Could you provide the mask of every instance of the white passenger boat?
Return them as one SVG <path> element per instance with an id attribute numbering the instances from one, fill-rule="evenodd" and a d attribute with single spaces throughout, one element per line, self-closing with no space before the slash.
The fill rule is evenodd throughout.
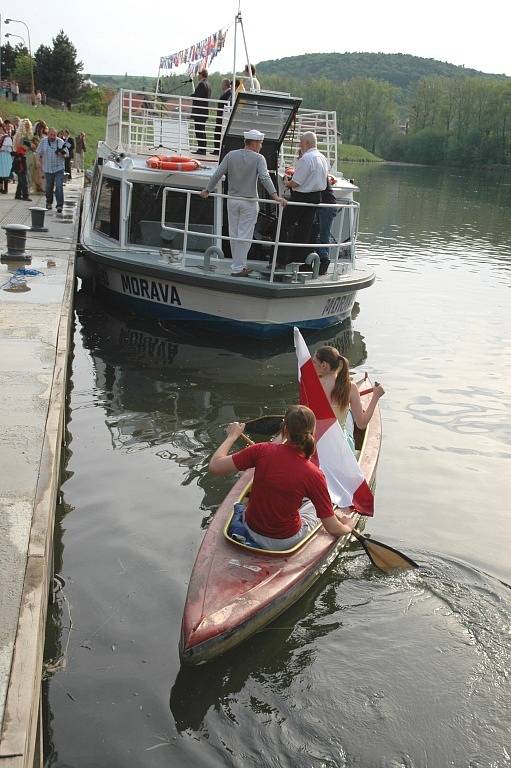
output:
<path id="1" fill-rule="evenodd" d="M 82 217 L 80 274 L 93 274 L 97 286 L 112 300 L 128 304 L 138 313 L 187 323 L 214 324 L 227 330 L 255 336 L 271 336 L 293 328 L 320 329 L 339 323 L 350 315 L 358 291 L 374 283 L 374 271 L 356 265 L 356 243 L 360 208 L 353 195 L 357 188 L 337 170 L 337 133 L 335 112 L 301 109 L 301 99 L 286 94 L 267 92 L 241 92 L 233 104 L 211 99 L 193 99 L 184 96 L 120 90 L 109 105 L 106 140 L 99 143 L 91 186 L 86 189 Z M 328 160 L 336 205 L 328 243 L 289 244 L 280 237 L 283 208 L 270 199 L 261 184 L 258 190 L 260 210 L 248 257 L 249 277 L 232 276 L 226 207 L 227 185 L 221 181 L 207 200 L 200 197 L 218 163 L 228 151 L 243 147 L 243 133 L 255 127 L 266 134 L 262 150 L 276 187 L 282 195 L 284 173 L 296 158 L 300 134 L 312 129 L 318 137 L 318 147 Z M 207 110 L 207 155 L 190 155 L 196 148 L 194 122 L 198 110 Z M 309 247 L 305 268 L 298 260 L 284 268 L 277 267 L 278 247 Z M 319 275 L 318 247 L 327 247 L 331 260 L 327 274 Z"/>

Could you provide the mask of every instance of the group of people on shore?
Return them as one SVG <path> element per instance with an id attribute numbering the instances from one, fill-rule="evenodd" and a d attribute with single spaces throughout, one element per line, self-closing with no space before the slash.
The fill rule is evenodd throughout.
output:
<path id="1" fill-rule="evenodd" d="M 7 194 L 9 182 L 17 179 L 15 198 L 30 201 L 30 194 L 46 194 L 46 206 L 49 210 L 53 204 L 54 192 L 58 211 L 62 210 L 64 200 L 63 195 L 63 185 L 66 179 L 71 179 L 73 165 L 77 172 L 84 173 L 84 156 L 86 149 L 86 137 L 83 131 L 74 139 L 66 128 L 60 131 L 48 126 L 42 119 L 33 125 L 28 118 L 15 117 L 13 120 L 0 118 L 0 194 Z"/>
<path id="2" fill-rule="evenodd" d="M 19 102 L 20 88 L 18 81 L 8 80 L 2 80 L 0 83 L 0 91 L 6 100 L 11 100 L 14 102 Z M 46 105 L 47 101 L 47 96 L 45 92 L 38 89 L 31 94 L 31 102 L 32 106 L 37 106 Z"/>

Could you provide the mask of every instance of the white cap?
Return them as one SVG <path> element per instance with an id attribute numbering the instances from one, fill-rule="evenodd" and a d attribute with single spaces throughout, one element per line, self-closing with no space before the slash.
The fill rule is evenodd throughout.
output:
<path id="1" fill-rule="evenodd" d="M 246 140 L 259 141 L 263 141 L 264 139 L 264 133 L 261 132 L 255 129 L 250 129 L 252 130 L 246 131 L 244 133 L 244 139 Z"/>

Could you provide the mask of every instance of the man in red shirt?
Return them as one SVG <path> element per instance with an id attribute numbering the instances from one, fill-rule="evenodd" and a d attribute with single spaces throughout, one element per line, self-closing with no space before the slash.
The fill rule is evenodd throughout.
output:
<path id="1" fill-rule="evenodd" d="M 242 433 L 245 425 L 234 422 L 227 427 L 228 436 L 214 454 L 208 467 L 213 474 L 224 475 L 254 467 L 255 473 L 244 521 L 252 538 L 263 548 L 283 550 L 292 547 L 316 526 L 319 518 L 327 531 L 337 537 L 348 534 L 354 526 L 354 520 L 344 515 L 338 517 L 334 512 L 323 472 L 310 459 L 315 449 L 314 433 L 315 419 L 313 412 L 305 406 L 290 406 L 286 413 L 282 433 L 283 443 L 259 443 L 229 456 L 229 450 Z M 300 510 L 304 498 L 310 499 L 315 509 L 315 514 L 311 514 L 312 510 Z"/>

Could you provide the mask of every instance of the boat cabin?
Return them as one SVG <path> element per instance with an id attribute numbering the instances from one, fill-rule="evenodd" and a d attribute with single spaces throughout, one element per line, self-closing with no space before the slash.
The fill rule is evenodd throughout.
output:
<path id="1" fill-rule="evenodd" d="M 301 109 L 301 99 L 278 93 L 238 93 L 234 105 L 218 100 L 120 90 L 109 105 L 106 141 L 100 143 L 92 181 L 89 213 L 92 223 L 92 236 L 98 248 L 117 249 L 163 253 L 182 261 L 183 266 L 199 265 L 205 269 L 219 268 L 223 256 L 230 255 L 226 209 L 227 185 L 225 180 L 207 200 L 200 197 L 219 161 L 229 151 L 243 146 L 243 132 L 255 127 L 265 134 L 262 150 L 277 189 L 281 190 L 284 173 L 296 157 L 300 136 L 306 130 L 313 130 L 318 138 L 318 147 L 328 159 L 337 204 L 328 248 L 335 278 L 354 265 L 359 205 L 352 199 L 356 187 L 337 171 L 337 136 L 335 112 Z M 260 209 L 248 259 L 262 265 L 258 277 L 272 281 L 279 278 L 275 260 L 282 207 L 270 200 L 265 190 L 259 185 Z M 170 169 L 149 167 L 150 157 L 174 158 L 185 155 L 195 159 L 197 126 L 204 130 L 207 152 L 192 163 L 193 170 L 183 170 L 177 160 Z M 296 282 L 299 278 L 296 269 L 285 277 Z M 318 277 L 313 261 L 308 278 Z"/>

